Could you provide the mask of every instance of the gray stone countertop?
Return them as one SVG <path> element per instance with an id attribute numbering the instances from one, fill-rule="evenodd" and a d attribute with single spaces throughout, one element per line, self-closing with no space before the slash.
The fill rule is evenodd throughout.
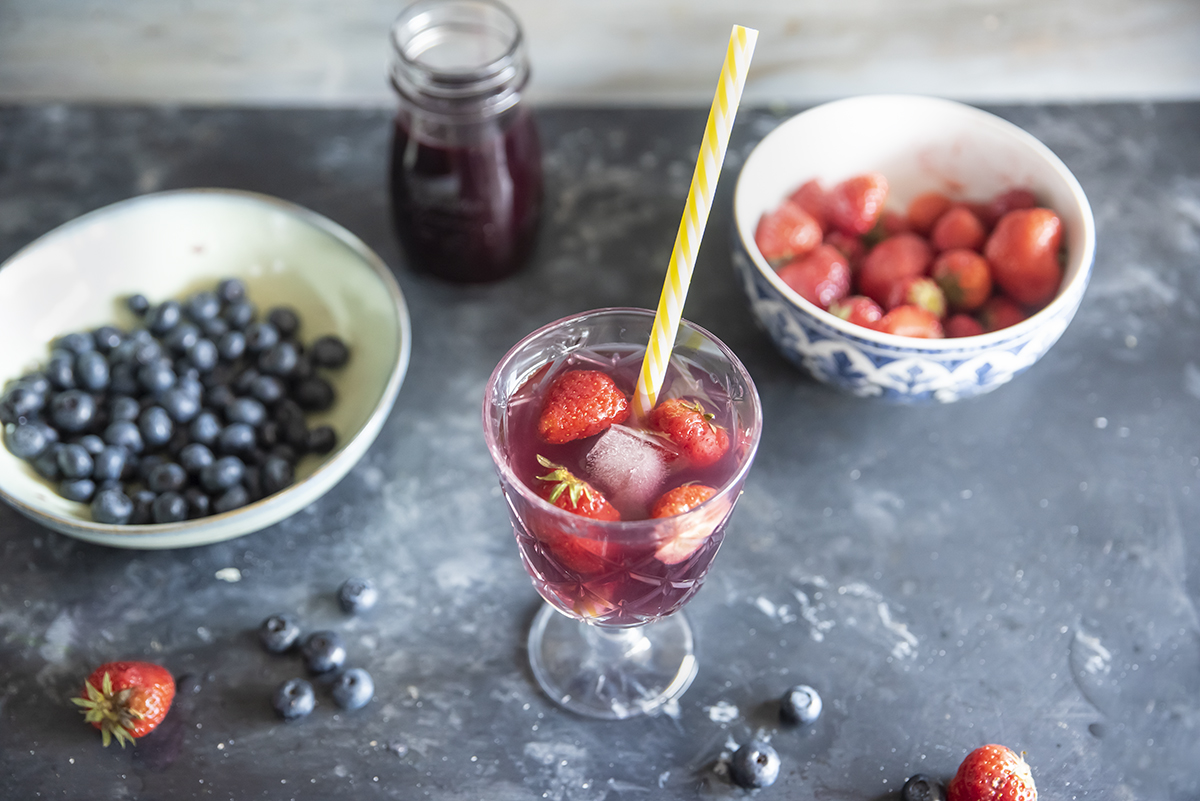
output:
<path id="1" fill-rule="evenodd" d="M 781 779 L 759 798 L 895 799 L 905 778 L 919 770 L 947 780 L 969 749 L 994 741 L 1027 753 L 1042 799 L 1190 799 L 1200 796 L 1200 325 L 1200 103 L 995 107 L 1048 144 L 1076 174 L 1093 204 L 1099 233 L 1094 277 L 1076 319 L 1050 353 L 1027 373 L 988 396 L 947 406 L 896 407 L 838 394 L 791 368 L 756 327 L 730 267 L 730 199 L 736 171 L 753 144 L 792 112 L 743 109 L 688 300 L 687 316 L 725 340 L 744 360 L 762 395 L 767 433 L 708 583 L 686 610 L 698 637 L 699 677 L 671 715 L 604 723 L 565 714 L 538 691 L 524 656 L 524 634 L 539 603 L 518 556 L 479 423 L 479 401 L 490 370 L 513 342 L 541 324 L 588 307 L 655 304 L 704 125 L 703 110 L 552 109 L 540 112 L 549 198 L 537 255 L 522 275 L 494 285 L 460 288 L 409 273 L 389 231 L 384 177 L 390 125 L 386 112 L 40 106 L 0 107 L 0 258 L 75 215 L 142 192 L 192 186 L 242 187 L 299 202 L 348 227 L 394 265 L 414 319 L 413 361 L 392 416 L 363 461 L 323 499 L 275 527 L 220 545 L 164 552 L 113 551 L 54 534 L 0 506 L 0 797 L 7 799 L 553 799 L 736 798 L 745 795 L 724 777 L 729 748 L 756 734 L 768 736 L 784 761 Z M 325 699 L 305 721 L 283 725 L 270 710 L 270 691 L 302 666 L 262 652 L 252 632 L 267 614 L 295 611 L 309 628 L 336 628 L 348 637 L 351 661 L 374 673 L 377 697 L 362 711 L 341 714 Z M 68 700 L 99 662 L 143 656 L 165 664 L 181 690 L 167 721 L 134 748 L 105 750 Z M 822 718 L 804 731 L 779 727 L 774 703 L 790 684 L 814 684 L 826 699 Z M 371 614 L 348 618 L 336 608 L 335 587 L 356 573 L 376 580 L 383 599 Z"/>

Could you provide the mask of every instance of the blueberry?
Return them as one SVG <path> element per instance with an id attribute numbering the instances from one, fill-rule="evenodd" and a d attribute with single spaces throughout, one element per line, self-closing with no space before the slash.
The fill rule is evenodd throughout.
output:
<path id="1" fill-rule="evenodd" d="M 99 481 L 116 480 L 120 478 L 124 471 L 129 453 L 122 446 L 107 445 L 94 457 L 93 478 Z"/>
<path id="2" fill-rule="evenodd" d="M 300 635 L 299 625 L 291 615 L 284 613 L 272 615 L 264 620 L 259 628 L 259 638 L 264 648 L 271 653 L 283 653 L 293 647 Z"/>
<path id="3" fill-rule="evenodd" d="M 223 318 L 232 329 L 244 329 L 256 318 L 257 310 L 254 304 L 246 300 L 240 300 L 230 304 L 224 311 Z"/>
<path id="4" fill-rule="evenodd" d="M 89 503 L 93 498 L 96 488 L 95 482 L 88 478 L 64 479 L 59 486 L 58 491 L 61 496 L 70 500 L 82 503 Z"/>
<path id="5" fill-rule="evenodd" d="M 369 610 L 377 603 L 378 593 L 373 582 L 369 579 L 358 577 L 353 577 L 346 580 L 339 589 L 337 595 L 339 604 L 344 611 L 351 614 Z"/>
<path id="6" fill-rule="evenodd" d="M 259 354 L 257 363 L 260 370 L 265 373 L 278 376 L 288 376 L 293 372 L 299 360 L 300 355 L 295 344 L 289 341 L 281 341 Z"/>
<path id="7" fill-rule="evenodd" d="M 245 467 L 244 463 L 235 456 L 222 456 L 200 470 L 200 480 L 203 487 L 210 492 L 215 492 L 228 490 L 238 484 L 244 475 Z"/>
<path id="8" fill-rule="evenodd" d="M 182 315 L 180 303 L 173 300 L 168 300 L 152 309 L 147 316 L 146 326 L 153 334 L 162 335 L 173 329 L 180 322 Z"/>
<path id="9" fill-rule="evenodd" d="M 181 465 L 174 462 L 167 461 L 156 465 L 147 476 L 146 483 L 147 488 L 157 493 L 180 492 L 187 482 L 187 472 Z"/>
<path id="10" fill-rule="evenodd" d="M 60 474 L 66 479 L 81 479 L 90 477 L 94 467 L 94 459 L 82 445 L 73 443 L 65 445 L 57 451 L 57 460 Z"/>
<path id="11" fill-rule="evenodd" d="M 136 343 L 133 355 L 133 363 L 142 366 L 153 363 L 163 358 L 164 354 L 161 345 L 157 340 L 150 338 L 151 339 L 139 340 Z"/>
<path id="12" fill-rule="evenodd" d="M 109 424 L 105 429 L 102 436 L 107 444 L 122 447 L 131 454 L 141 454 L 145 446 L 139 427 L 134 421 L 119 419 Z"/>
<path id="13" fill-rule="evenodd" d="M 143 483 L 147 482 L 150 474 L 157 466 L 168 461 L 167 457 L 161 454 L 150 454 L 140 459 L 136 465 L 136 474 L 139 480 Z"/>
<path id="14" fill-rule="evenodd" d="M 129 523 L 135 525 L 150 523 L 152 520 L 152 510 L 153 504 L 156 499 L 155 494 L 151 491 L 143 489 L 135 492 L 131 497 L 131 501 L 133 505 L 133 510 L 130 516 Z"/>
<path id="15" fill-rule="evenodd" d="M 197 324 L 201 324 L 214 318 L 219 314 L 221 305 L 220 300 L 214 292 L 202 291 L 193 294 L 185 301 L 185 310 L 188 316 Z"/>
<path id="16" fill-rule="evenodd" d="M 31 461 L 31 465 L 38 474 L 49 481 L 57 481 L 62 477 L 58 464 L 57 454 L 66 446 L 55 442 L 46 447 L 36 458 Z"/>
<path id="17" fill-rule="evenodd" d="M 244 453 L 252 449 L 255 444 L 255 435 L 253 427 L 245 423 L 235 422 L 223 428 L 218 437 L 217 444 L 218 450 L 225 454 L 237 454 Z"/>
<path id="18" fill-rule="evenodd" d="M 173 421 L 180 423 L 190 422 L 200 411 L 200 399 L 187 390 L 180 387 L 175 387 L 162 394 L 160 401 L 162 406 Z"/>
<path id="19" fill-rule="evenodd" d="M 215 343 L 225 334 L 229 331 L 229 326 L 222 318 L 218 316 L 203 322 L 201 329 L 204 334 L 204 336 Z"/>
<path id="20" fill-rule="evenodd" d="M 212 509 L 214 514 L 219 514 L 239 508 L 246 505 L 249 501 L 249 497 L 246 488 L 239 484 L 230 488 L 212 502 Z"/>
<path id="21" fill-rule="evenodd" d="M 294 480 L 294 471 L 291 463 L 276 455 L 269 455 L 264 462 L 261 472 L 261 482 L 262 490 L 265 495 L 272 495 L 291 485 Z"/>
<path id="22" fill-rule="evenodd" d="M 148 299 L 143 295 L 139 293 L 131 296 L 126 300 L 126 305 L 129 310 L 139 317 L 143 316 L 149 311 L 150 305 Z"/>
<path id="23" fill-rule="evenodd" d="M 217 364 L 219 357 L 218 349 L 215 343 L 207 338 L 199 338 L 188 351 L 188 360 L 201 372 L 211 371 Z"/>
<path id="24" fill-rule="evenodd" d="M 180 376 L 174 389 L 180 390 L 198 401 L 202 400 L 204 393 L 204 385 L 199 379 L 198 374 L 192 374 L 195 368 L 187 368 L 184 373 Z"/>
<path id="25" fill-rule="evenodd" d="M 19 379 L 18 385 L 38 394 L 44 396 L 51 390 L 51 385 L 45 373 L 37 371 L 26 374 Z"/>
<path id="26" fill-rule="evenodd" d="M 205 445 L 210 446 L 215 443 L 221 430 L 221 425 L 216 415 L 212 411 L 203 410 L 193 419 L 189 428 L 189 432 L 193 441 Z"/>
<path id="27" fill-rule="evenodd" d="M 183 447 L 179 452 L 178 456 L 180 465 L 190 474 L 197 475 L 208 465 L 214 461 L 214 457 L 210 449 L 204 444 L 200 442 L 191 442 Z"/>
<path id="28" fill-rule="evenodd" d="M 91 392 L 98 392 L 107 388 L 110 381 L 109 365 L 104 355 L 97 351 L 91 350 L 80 354 L 76 358 L 73 370 L 77 385 Z"/>
<path id="29" fill-rule="evenodd" d="M 146 446 L 150 448 L 161 447 L 169 441 L 174 431 L 174 426 L 171 418 L 167 411 L 160 406 L 151 406 L 143 410 L 139 417 L 138 426 Z"/>
<path id="30" fill-rule="evenodd" d="M 250 394 L 263 404 L 274 404 L 283 398 L 286 393 L 286 386 L 279 378 L 269 375 L 259 375 L 252 383 L 250 387 Z"/>
<path id="31" fill-rule="evenodd" d="M 112 365 L 110 371 L 109 387 L 110 391 L 121 396 L 131 396 L 140 395 L 142 391 L 141 386 L 137 379 L 137 369 L 135 361 L 119 362 Z"/>
<path id="32" fill-rule="evenodd" d="M 43 426 L 30 422 L 13 427 L 4 431 L 4 442 L 9 451 L 15 456 L 26 461 L 34 460 L 42 454 L 51 443 L 48 439 Z"/>
<path id="33" fill-rule="evenodd" d="M 294 678 L 286 681 L 277 688 L 272 698 L 272 705 L 275 711 L 283 720 L 290 721 L 305 717 L 313 711 L 316 703 L 314 690 L 311 683 L 303 679 Z"/>
<path id="34" fill-rule="evenodd" d="M 319 674 L 342 667 L 346 658 L 346 651 L 340 635 L 333 631 L 318 631 L 308 636 L 301 645 L 301 652 L 309 671 L 315 674 Z"/>
<path id="35" fill-rule="evenodd" d="M 270 310 L 266 319 L 272 324 L 283 338 L 291 338 L 298 332 L 300 325 L 300 319 L 297 313 L 293 308 L 286 306 L 279 306 Z"/>
<path id="36" fill-rule="evenodd" d="M 96 412 L 96 404 L 94 398 L 89 394 L 79 389 L 69 389 L 55 396 L 50 405 L 50 414 L 53 424 L 61 430 L 69 432 L 80 432 L 87 428 L 95 416 Z"/>
<path id="37" fill-rule="evenodd" d="M 349 358 L 349 351 L 347 345 L 338 337 L 334 335 L 327 335 L 319 338 L 313 343 L 310 349 L 311 356 L 315 364 L 322 367 L 337 368 L 344 366 Z"/>
<path id="38" fill-rule="evenodd" d="M 61 349 L 77 355 L 94 350 L 95 345 L 94 340 L 90 335 L 79 332 L 73 332 L 62 336 L 52 342 L 50 346 L 54 349 Z"/>
<path id="39" fill-rule="evenodd" d="M 118 395 L 110 398 L 109 405 L 109 415 L 111 420 L 136 420 L 141 410 L 140 405 L 136 399 L 127 395 Z"/>
<path id="40" fill-rule="evenodd" d="M 266 410 L 262 403 L 256 399 L 243 397 L 236 399 L 225 408 L 225 418 L 232 423 L 244 423 L 251 426 L 258 426 L 266 420 Z"/>
<path id="41" fill-rule="evenodd" d="M 374 688 L 373 680 L 368 672 L 360 668 L 351 668 L 340 674 L 334 681 L 330 689 L 330 693 L 335 703 L 344 710 L 355 710 L 364 706 L 373 698 Z"/>
<path id="42" fill-rule="evenodd" d="M 227 361 L 233 361 L 241 357 L 246 352 L 246 337 L 241 331 L 235 330 L 230 330 L 219 338 L 217 345 L 219 357 Z"/>
<path id="43" fill-rule="evenodd" d="M 730 774 L 734 783 L 743 788 L 760 788 L 770 786 L 777 780 L 780 769 L 780 759 L 774 748 L 765 742 L 754 740 L 743 745 L 733 754 L 730 764 Z"/>
<path id="44" fill-rule="evenodd" d="M 109 325 L 105 325 L 94 330 L 92 334 L 96 349 L 102 353 L 107 354 L 120 345 L 124 338 L 122 332 L 113 326 Z"/>
<path id="45" fill-rule="evenodd" d="M 946 795 L 943 787 L 938 781 L 924 774 L 915 774 L 907 780 L 902 789 L 901 801 L 945 801 Z"/>
<path id="46" fill-rule="evenodd" d="M 172 329 L 164 339 L 164 344 L 173 352 L 181 356 L 186 354 L 200 340 L 200 331 L 193 323 L 181 322 Z"/>
<path id="47" fill-rule="evenodd" d="M 261 468 L 258 464 L 255 458 L 251 457 L 251 464 L 247 465 L 241 486 L 245 490 L 246 498 L 246 503 L 251 503 L 262 499 L 264 496 L 262 485 Z"/>
<path id="48" fill-rule="evenodd" d="M 45 369 L 46 374 L 53 387 L 60 390 L 73 389 L 76 385 L 74 374 L 74 355 L 65 351 L 56 351 L 49 360 Z"/>
<path id="49" fill-rule="evenodd" d="M 321 411 L 328 410 L 334 403 L 334 390 L 328 382 L 316 375 L 298 383 L 293 390 L 293 397 L 301 407 L 308 410 Z"/>
<path id="50" fill-rule="evenodd" d="M 783 722 L 790 724 L 809 724 L 815 721 L 820 716 L 823 706 L 821 697 L 815 689 L 807 685 L 797 685 L 790 688 L 781 700 L 780 711 L 780 717 Z"/>
<path id="51" fill-rule="evenodd" d="M 211 512 L 211 499 L 200 488 L 192 486 L 188 488 L 184 491 L 183 496 L 187 504 L 187 513 L 188 519 L 195 519 L 208 516 Z"/>
<path id="52" fill-rule="evenodd" d="M 155 523 L 170 523 L 179 522 L 187 519 L 188 508 L 185 499 L 177 492 L 170 491 L 160 494 L 152 503 L 152 518 Z"/>
<path id="53" fill-rule="evenodd" d="M 235 400 L 236 396 L 231 388 L 226 384 L 218 384 L 207 389 L 204 396 L 205 405 L 217 409 L 223 410 L 227 405 Z"/>
<path id="54" fill-rule="evenodd" d="M 321 425 L 309 431 L 305 447 L 308 452 L 318 454 L 325 454 L 330 452 L 336 444 L 337 439 L 336 433 L 332 427 L 327 425 Z"/>
<path id="55" fill-rule="evenodd" d="M 5 393 L 1 402 L 8 406 L 17 418 L 31 418 L 44 408 L 46 400 L 46 392 L 37 390 L 20 381 Z"/>
<path id="56" fill-rule="evenodd" d="M 104 449 L 105 445 L 104 441 L 98 436 L 94 434 L 89 434 L 81 437 L 77 440 L 77 444 L 83 446 L 85 450 L 94 457 L 100 453 Z"/>
<path id="57" fill-rule="evenodd" d="M 287 462 L 288 464 L 293 465 L 298 461 L 298 455 L 295 449 L 291 446 L 285 443 L 281 443 L 272 447 L 269 455 L 273 457 L 277 457 Z"/>
<path id="58" fill-rule="evenodd" d="M 294 383 L 305 380 L 315 375 L 315 368 L 309 354 L 301 353 L 294 366 L 288 375 L 288 379 Z"/>
<path id="59" fill-rule="evenodd" d="M 157 393 L 164 392 L 174 386 L 176 378 L 171 362 L 162 358 L 160 358 L 141 366 L 137 374 L 138 381 L 145 390 L 151 393 Z"/>
<path id="60" fill-rule="evenodd" d="M 91 511 L 94 521 L 99 523 L 123 525 L 128 522 L 133 512 L 133 501 L 121 491 L 113 489 L 103 489 L 95 494 L 91 503 Z"/>
<path id="61" fill-rule="evenodd" d="M 231 386 L 235 393 L 239 395 L 247 395 L 251 390 L 254 382 L 260 375 L 259 371 L 252 367 L 250 367 L 241 371 L 234 379 Z"/>
<path id="62" fill-rule="evenodd" d="M 268 322 L 255 322 L 247 326 L 245 330 L 247 349 L 252 353 L 258 353 L 268 349 L 280 341 L 280 335 L 276 328 Z"/>
<path id="63" fill-rule="evenodd" d="M 216 294 L 220 300 L 227 304 L 231 304 L 244 299 L 246 295 L 246 289 L 244 284 L 240 279 L 231 277 L 222 280 L 218 283 Z"/>

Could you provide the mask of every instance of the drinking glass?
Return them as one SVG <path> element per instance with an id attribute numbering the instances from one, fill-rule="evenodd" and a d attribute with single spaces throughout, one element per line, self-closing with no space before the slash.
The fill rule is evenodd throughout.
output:
<path id="1" fill-rule="evenodd" d="M 701 398 L 730 436 L 729 456 L 710 468 L 674 476 L 674 483 L 694 479 L 718 490 L 712 498 L 683 514 L 665 518 L 601 521 L 575 514 L 548 502 L 529 485 L 548 469 L 536 459 L 548 452 L 575 465 L 590 465 L 598 435 L 567 446 L 548 446 L 537 439 L 533 422 L 549 383 L 563 369 L 576 367 L 606 371 L 626 394 L 631 394 L 652 329 L 654 313 L 644 309 L 613 308 L 586 312 L 554 322 L 526 336 L 501 359 L 487 385 L 483 405 L 484 434 L 498 474 L 523 562 L 545 604 L 536 615 L 528 638 L 528 654 L 536 679 L 548 695 L 565 708 L 590 717 L 618 719 L 654 712 L 685 692 L 697 672 L 692 631 L 680 608 L 698 591 L 723 540 L 725 529 L 755 455 L 761 432 L 761 406 L 752 380 L 736 356 L 714 336 L 685 320 L 681 323 L 660 397 Z M 641 469 L 631 462 L 630 475 Z"/>

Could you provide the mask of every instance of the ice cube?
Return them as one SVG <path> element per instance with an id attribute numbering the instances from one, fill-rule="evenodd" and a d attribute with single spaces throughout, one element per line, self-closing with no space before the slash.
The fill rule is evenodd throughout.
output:
<path id="1" fill-rule="evenodd" d="M 623 425 L 612 425 L 596 442 L 585 458 L 585 466 L 588 480 L 605 494 L 624 516 L 645 516 L 650 505 L 658 496 L 665 481 L 678 461 L 679 453 L 669 440 Z"/>

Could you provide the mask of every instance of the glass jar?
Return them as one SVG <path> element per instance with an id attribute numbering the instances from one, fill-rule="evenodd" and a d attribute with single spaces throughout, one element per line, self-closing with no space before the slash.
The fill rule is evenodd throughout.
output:
<path id="1" fill-rule="evenodd" d="M 530 72 L 521 27 L 512 12 L 496 0 L 421 0 L 405 8 L 391 29 L 391 80 L 399 98 L 391 151 L 390 190 L 395 230 L 413 269 L 458 282 L 481 282 L 502 278 L 518 270 L 527 259 L 535 242 L 542 197 L 542 173 L 540 144 L 533 114 L 520 100 Z"/>

